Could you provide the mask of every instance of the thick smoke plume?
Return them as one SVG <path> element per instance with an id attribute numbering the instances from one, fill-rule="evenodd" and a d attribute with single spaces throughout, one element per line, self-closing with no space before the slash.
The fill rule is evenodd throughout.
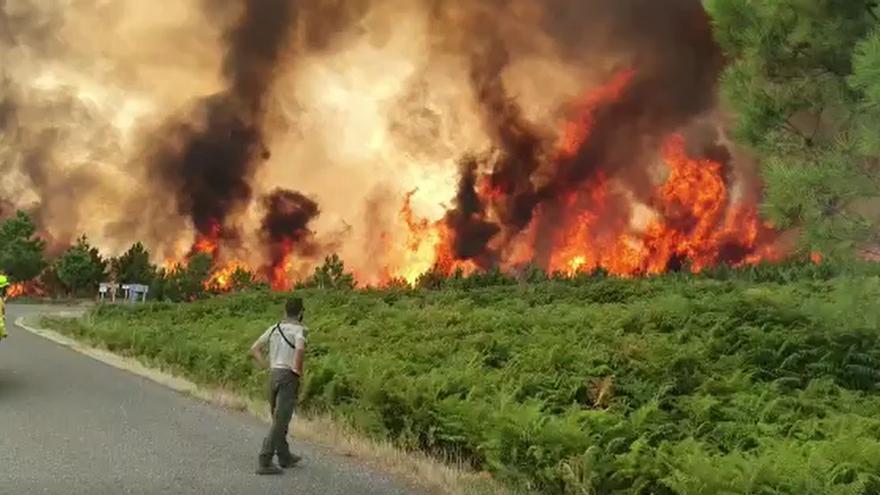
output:
<path id="1" fill-rule="evenodd" d="M 721 56 L 708 28 L 709 22 L 699 3 L 687 0 L 656 2 L 641 0 L 613 2 L 583 1 L 576 8 L 572 2 L 548 21 L 555 27 L 550 33 L 568 44 L 568 51 L 576 56 L 588 45 L 589 37 L 579 39 L 572 35 L 574 27 L 565 23 L 590 17 L 593 28 L 605 27 L 622 41 L 619 46 L 602 50 L 632 50 L 635 55 L 615 69 L 622 72 L 609 90 L 622 94 L 606 105 L 590 108 L 589 133 L 585 140 L 563 153 L 552 156 L 535 125 L 524 119 L 522 111 L 505 86 L 503 79 L 510 57 L 501 34 L 494 30 L 488 15 L 481 16 L 479 24 L 489 27 L 479 31 L 484 38 L 469 59 L 472 85 L 489 133 L 499 151 L 488 165 L 487 183 L 498 211 L 498 230 L 515 235 L 531 224 L 537 210 L 542 207 L 547 214 L 538 237 L 547 238 L 558 225 L 563 207 L 560 201 L 599 174 L 621 178 L 647 196 L 650 169 L 644 166 L 666 137 L 711 108 L 714 103 L 715 86 L 721 67 Z M 460 218 L 488 207 L 466 202 L 463 211 L 449 216 L 457 221 L 451 225 L 456 234 L 456 253 L 460 258 L 485 260 L 490 254 L 489 239 L 463 230 Z M 471 174 L 462 174 L 458 196 L 473 196 L 476 183 Z M 578 28 L 588 32 L 594 31 L 579 23 Z M 541 183 L 536 183 L 536 172 L 541 174 Z M 481 230 L 486 231 L 492 227 L 484 225 Z"/>
<path id="2" fill-rule="evenodd" d="M 287 280 L 285 273 L 292 255 L 313 256 L 318 248 L 314 243 L 313 234 L 308 227 L 310 223 L 319 213 L 319 208 L 317 203 L 301 194 L 293 191 L 279 189 L 263 198 L 263 205 L 266 212 L 261 229 L 268 247 L 269 265 L 263 269 L 276 288 L 287 288 Z"/>
<path id="3" fill-rule="evenodd" d="M 224 228 L 223 234 L 236 235 L 227 229 L 226 221 L 229 214 L 246 206 L 252 197 L 251 181 L 258 163 L 269 158 L 263 126 L 269 94 L 296 20 L 295 2 L 287 0 L 246 0 L 239 18 L 223 36 L 223 40 L 228 46 L 223 62 L 222 72 L 228 87 L 222 92 L 204 99 L 197 106 L 198 120 L 195 124 L 171 125 L 168 130 L 172 135 L 165 138 L 176 145 L 159 152 L 154 171 L 163 182 L 176 193 L 179 212 L 190 217 L 201 236 L 215 236 L 217 224 Z M 215 9 L 217 2 L 206 2 L 207 8 Z"/>
<path id="4" fill-rule="evenodd" d="M 0 214 L 20 208 L 33 212 L 42 230 L 61 248 L 83 232 L 112 256 L 141 239 L 159 261 L 183 259 L 194 251 L 211 252 L 218 264 L 236 261 L 260 271 L 280 288 L 335 250 L 365 284 L 401 277 L 410 280 L 439 263 L 451 268 L 510 268 L 532 262 L 546 269 L 607 266 L 606 255 L 642 260 L 620 264 L 622 273 L 667 269 L 672 258 L 741 262 L 756 253 L 758 233 L 746 244 L 727 246 L 737 223 L 754 226 L 755 219 L 739 213 L 740 202 L 754 204 L 757 194 L 746 178 L 740 154 L 724 143 L 714 91 L 721 61 L 699 0 L 333 0 L 152 1 L 126 0 L 71 4 L 54 0 L 0 0 Z M 662 186 L 667 177 L 693 182 L 693 189 L 720 184 L 724 188 L 715 202 Z M 674 133 L 685 136 L 686 156 L 669 147 Z"/>

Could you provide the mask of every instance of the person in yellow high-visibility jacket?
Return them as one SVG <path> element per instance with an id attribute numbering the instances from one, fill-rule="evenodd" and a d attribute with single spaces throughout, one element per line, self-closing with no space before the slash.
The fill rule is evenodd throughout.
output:
<path id="1" fill-rule="evenodd" d="M 8 276 L 0 274 L 0 341 L 6 336 L 6 296 L 9 285 Z"/>

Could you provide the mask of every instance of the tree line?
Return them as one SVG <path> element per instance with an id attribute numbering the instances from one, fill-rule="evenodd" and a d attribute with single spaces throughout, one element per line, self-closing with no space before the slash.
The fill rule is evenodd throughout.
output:
<path id="1" fill-rule="evenodd" d="M 253 272 L 241 266 L 231 273 L 228 284 L 222 286 L 210 283 L 216 267 L 210 254 L 198 254 L 171 268 L 162 268 L 152 263 L 150 253 L 141 242 L 136 242 L 119 257 L 106 257 L 83 234 L 75 243 L 54 259 L 47 257 L 45 240 L 39 237 L 35 223 L 26 213 L 20 211 L 0 223 L 0 270 L 15 283 L 27 284 L 35 282 L 47 296 L 93 297 L 100 283 L 112 280 L 121 284 L 142 284 L 150 287 L 150 297 L 159 300 L 184 301 L 199 299 L 214 293 L 252 289 L 268 289 L 268 285 Z M 297 287 L 338 288 L 352 288 L 356 285 L 353 275 L 346 271 L 343 261 L 335 254 L 327 257 L 311 276 L 299 282 Z"/>

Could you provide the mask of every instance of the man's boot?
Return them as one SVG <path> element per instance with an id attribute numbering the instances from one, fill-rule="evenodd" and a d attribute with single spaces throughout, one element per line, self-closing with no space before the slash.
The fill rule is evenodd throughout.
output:
<path id="1" fill-rule="evenodd" d="M 271 457 L 267 458 L 260 456 L 256 473 L 259 475 L 278 475 L 283 473 L 282 469 L 272 463 Z"/>
<path id="2" fill-rule="evenodd" d="M 278 455 L 279 466 L 285 469 L 290 468 L 294 466 L 299 463 L 303 459 L 298 455 L 291 453 L 286 454 L 288 455 Z"/>

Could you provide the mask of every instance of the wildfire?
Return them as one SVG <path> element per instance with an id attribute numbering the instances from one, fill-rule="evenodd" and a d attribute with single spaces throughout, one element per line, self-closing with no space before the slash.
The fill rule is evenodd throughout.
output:
<path id="1" fill-rule="evenodd" d="M 10 285 L 7 290 L 6 294 L 8 298 L 16 298 L 24 295 L 26 290 L 25 285 L 21 283 L 16 283 Z"/>
<path id="2" fill-rule="evenodd" d="M 602 269 L 620 276 L 639 276 L 681 269 L 702 270 L 720 263 L 736 265 L 775 258 L 775 236 L 757 216 L 758 184 L 750 184 L 736 159 L 698 150 L 729 146 L 711 127 L 720 127 L 716 92 L 724 61 L 701 2 L 639 2 L 637 13 L 617 2 L 582 2 L 584 8 L 568 9 L 556 2 L 521 0 L 509 9 L 492 9 L 480 2 L 364 2 L 368 23 L 346 14 L 347 1 L 301 12 L 309 2 L 246 2 L 231 16 L 203 16 L 204 2 L 142 2 L 144 9 L 121 9 L 108 28 L 104 2 L 60 2 L 57 9 L 33 9 L 34 22 L 11 23 L 12 36 L 0 37 L 0 48 L 11 56 L 1 89 L 16 113 L 0 140 L 0 162 L 10 164 L 10 176 L 32 180 L 4 180 L 5 211 L 33 209 L 41 231 L 63 240 L 85 232 L 104 249 L 142 241 L 150 252 L 175 256 L 161 264 L 167 274 L 186 275 L 190 261 L 210 257 L 212 269 L 206 287 L 220 291 L 236 286 L 236 271 L 245 270 L 276 290 L 287 290 L 333 252 L 339 254 L 360 285 L 416 281 L 424 273 L 452 274 L 498 269 L 517 274 L 528 266 L 572 275 Z M 35 25 L 49 25 L 60 14 L 65 20 L 63 37 L 77 50 L 41 43 Z M 561 15 L 581 29 L 562 36 L 545 22 L 527 22 L 523 19 L 557 19 Z M 81 178 L 76 196 L 56 194 L 71 176 Z M 111 43 L 122 31 L 134 42 Z"/>
<path id="3" fill-rule="evenodd" d="M 24 283 L 15 283 L 10 285 L 7 289 L 6 294 L 7 298 L 16 298 L 24 296 L 42 296 L 46 293 L 41 286 L 36 282 L 28 282 Z"/>
<path id="4" fill-rule="evenodd" d="M 272 289 L 278 291 L 285 291 L 290 289 L 292 285 L 289 274 L 292 264 L 292 255 L 294 244 L 292 240 L 288 239 L 283 239 L 275 249 L 279 252 L 274 255 L 276 261 L 270 270 L 270 281 Z"/>
<path id="5" fill-rule="evenodd" d="M 239 261 L 233 261 L 213 270 L 210 277 L 203 283 L 206 290 L 217 292 L 226 292 L 232 289 L 234 285 L 236 272 L 248 272 L 247 266 L 243 263 Z"/>
<path id="6" fill-rule="evenodd" d="M 694 273 L 720 263 L 740 265 L 772 258 L 772 251 L 759 243 L 759 239 L 771 237 L 770 230 L 761 224 L 752 205 L 732 203 L 722 164 L 711 159 L 688 156 L 684 136 L 673 134 L 667 137 L 658 153 L 667 172 L 665 181 L 658 185 L 647 204 L 638 204 L 619 187 L 615 180 L 599 170 L 580 187 L 567 193 L 555 202 L 538 207 L 531 223 L 501 254 L 500 264 L 509 268 L 528 263 L 537 264 L 548 271 L 571 275 L 602 269 L 619 276 L 634 276 L 660 273 L 687 265 Z M 409 254 L 422 253 L 417 260 L 397 272 L 410 283 L 429 266 L 448 275 L 460 269 L 467 274 L 478 269 L 472 260 L 457 259 L 453 247 L 454 234 L 442 221 L 431 223 L 413 216 L 409 194 L 405 197 L 401 217 L 407 230 Z M 562 125 L 559 140 L 550 158 L 558 166 L 576 158 L 596 125 L 595 113 L 622 98 L 635 76 L 635 71 L 627 70 L 614 75 L 608 83 L 581 95 L 572 106 L 574 117 Z M 507 189 L 494 184 L 488 175 L 477 180 L 476 192 L 484 204 L 495 207 L 506 200 Z M 550 248 L 540 246 L 542 233 L 551 232 Z M 430 257 L 425 257 L 425 248 L 430 246 Z"/>
<path id="7" fill-rule="evenodd" d="M 213 221 L 207 234 L 199 233 L 193 245 L 191 254 L 196 254 L 198 253 L 210 255 L 215 260 L 219 251 L 219 240 L 221 232 L 221 226 L 218 222 Z"/>
<path id="8" fill-rule="evenodd" d="M 691 271 L 698 272 L 710 266 L 724 262 L 736 265 L 761 261 L 761 256 L 746 256 L 755 250 L 759 234 L 765 230 L 754 211 L 747 205 L 731 204 L 721 164 L 707 159 L 698 159 L 686 156 L 684 139 L 679 135 L 672 135 L 666 141 L 662 150 L 663 161 L 669 172 L 666 180 L 656 191 L 654 208 L 649 210 L 653 220 L 641 231 L 633 229 L 631 218 L 616 222 L 608 222 L 607 182 L 601 180 L 591 183 L 585 195 L 589 198 L 584 209 L 564 230 L 550 263 L 550 270 L 571 274 L 601 268 L 620 276 L 662 273 L 688 261 Z M 605 220 L 605 225 L 596 225 Z"/>
<path id="9" fill-rule="evenodd" d="M 671 133 L 657 151 L 660 166 L 665 168 L 665 180 L 655 186 L 653 194 L 646 200 L 638 201 L 600 168 L 579 187 L 569 190 L 553 202 L 540 204 L 528 226 L 496 253 L 498 266 L 509 269 L 533 263 L 549 272 L 572 275 L 602 269 L 614 275 L 626 277 L 655 274 L 688 266 L 694 273 L 720 263 L 735 265 L 754 263 L 772 257 L 772 251 L 758 240 L 768 237 L 770 230 L 761 224 L 752 204 L 734 204 L 729 192 L 723 163 L 687 154 L 685 137 Z M 402 237 L 382 234 L 382 242 L 402 255 L 382 268 L 384 285 L 401 279 L 412 285 L 423 273 L 432 271 L 448 276 L 460 271 L 467 275 L 481 269 L 474 260 L 463 259 L 456 254 L 456 232 L 444 220 L 430 221 L 414 213 L 412 201 L 416 190 L 403 196 L 397 220 L 404 230 Z M 625 95 L 636 75 L 636 71 L 626 70 L 615 74 L 609 82 L 579 96 L 571 106 L 572 117 L 561 125 L 559 140 L 548 158 L 548 170 L 558 170 L 570 166 L 590 139 L 597 123 L 596 114 Z M 289 290 L 292 285 L 291 273 L 298 239 L 304 239 L 303 222 L 294 222 L 296 229 L 288 234 L 280 231 L 271 247 L 271 264 L 263 273 L 274 290 Z M 486 173 L 475 178 L 475 193 L 487 210 L 487 218 L 498 218 L 498 209 L 508 202 L 509 189 Z M 215 269 L 204 287 L 213 291 L 228 291 L 233 285 L 233 274 L 248 267 L 240 261 L 231 261 Z M 208 233 L 197 237 L 192 253 L 208 253 L 217 261 L 221 227 L 215 222 Z M 295 218 L 306 199 L 291 196 L 282 219 Z"/>
<path id="10" fill-rule="evenodd" d="M 695 273 L 722 262 L 734 265 L 754 263 L 773 257 L 772 249 L 758 241 L 770 236 L 768 228 L 761 224 L 752 205 L 732 202 L 723 164 L 707 158 L 689 156 L 684 136 L 671 133 L 656 152 L 666 177 L 648 198 L 638 201 L 617 180 L 599 168 L 578 187 L 567 190 L 557 199 L 537 205 L 531 223 L 504 246 L 496 248 L 497 266 L 509 269 L 533 263 L 551 273 L 577 274 L 602 269 L 612 274 L 626 277 L 655 274 L 687 267 Z M 415 190 L 403 196 L 397 219 L 404 230 L 401 236 L 381 235 L 389 251 L 401 253 L 400 258 L 381 267 L 383 285 L 402 280 L 412 285 L 422 274 L 431 271 L 447 276 L 460 272 L 467 275 L 482 268 L 473 260 L 456 255 L 456 232 L 446 220 L 430 221 L 415 214 L 412 202 Z M 566 172 L 587 144 L 597 124 L 596 113 L 623 98 L 637 73 L 628 70 L 617 73 L 609 82 L 579 96 L 571 107 L 572 117 L 561 125 L 559 137 L 544 169 Z M 290 290 L 297 243 L 310 234 L 298 215 L 310 205 L 307 199 L 298 195 L 279 196 L 277 225 L 292 225 L 292 231 L 278 228 L 270 248 L 271 263 L 262 273 L 275 291 Z M 208 232 L 198 236 L 190 252 L 210 254 L 217 266 L 205 284 L 205 289 L 221 293 L 234 287 L 235 272 L 250 270 L 242 261 L 219 263 L 221 226 L 214 222 Z M 499 217 L 498 209 L 509 203 L 510 189 L 487 173 L 476 176 L 474 192 L 488 213 L 477 220 L 486 221 Z M 168 259 L 166 269 L 180 267 L 180 263 Z M 490 245 L 502 245 L 492 238 Z"/>
<path id="11" fill-rule="evenodd" d="M 579 97 L 572 106 L 576 118 L 564 122 L 560 140 L 557 146 L 556 153 L 556 159 L 565 159 L 574 157 L 582 146 L 591 132 L 594 124 L 594 114 L 596 110 L 606 103 L 619 100 L 629 86 L 636 74 L 635 70 L 630 69 L 619 72 L 606 84 L 586 92 Z"/>

